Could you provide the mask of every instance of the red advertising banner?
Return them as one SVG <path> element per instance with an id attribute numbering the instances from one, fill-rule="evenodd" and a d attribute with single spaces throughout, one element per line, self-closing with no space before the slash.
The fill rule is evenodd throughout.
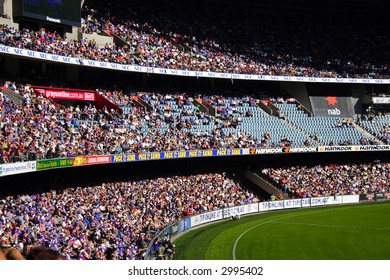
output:
<path id="1" fill-rule="evenodd" d="M 110 163 L 111 161 L 111 155 L 102 155 L 100 156 L 90 156 L 78 157 L 74 158 L 72 164 L 74 165 L 72 166 L 90 165 L 99 164 L 103 164 Z"/>
<path id="2" fill-rule="evenodd" d="M 60 90 L 54 90 L 42 89 L 44 90 L 40 90 L 40 91 L 45 97 L 54 99 L 75 100 L 90 101 L 94 101 L 95 99 L 95 94 L 91 92 L 76 91 Z"/>
<path id="3" fill-rule="evenodd" d="M 101 109 L 105 107 L 109 110 L 113 109 L 118 112 L 123 113 L 123 109 L 100 94 L 93 90 L 74 89 L 64 88 L 55 88 L 40 86 L 31 86 L 35 92 L 40 94 L 47 98 L 54 99 L 66 100 L 79 101 L 88 101 L 93 102 L 95 106 L 99 109 Z"/>
<path id="4" fill-rule="evenodd" d="M 93 164 L 101 164 L 110 163 L 111 161 L 111 155 L 106 155 L 102 156 L 88 156 L 86 159 L 86 164 L 90 165 Z"/>

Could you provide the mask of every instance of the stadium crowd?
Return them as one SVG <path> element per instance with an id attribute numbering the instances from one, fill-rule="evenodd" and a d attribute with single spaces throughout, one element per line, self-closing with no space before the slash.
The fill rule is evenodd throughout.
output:
<path id="1" fill-rule="evenodd" d="M 297 166 L 282 168 L 265 168 L 261 170 L 260 174 L 271 180 L 275 184 L 279 186 L 285 193 L 294 198 L 301 198 L 321 196 L 359 194 L 382 193 L 390 193 L 390 188 L 389 184 L 390 176 L 390 163 L 375 162 L 367 164 L 337 164 L 309 166 Z"/>
<path id="2" fill-rule="evenodd" d="M 163 93 L 159 92 L 126 92 L 122 90 L 97 89 L 96 91 L 112 102 L 119 105 L 124 110 L 124 114 L 104 108 L 98 109 L 92 104 L 74 104 L 66 107 L 33 91 L 30 85 L 18 85 L 8 81 L 3 86 L 23 96 L 26 106 L 19 106 L 7 99 L 4 94 L 0 93 L 0 163 L 4 163 L 53 158 L 111 154 L 212 149 L 286 147 L 292 145 L 285 136 L 271 141 L 270 131 L 264 131 L 258 139 L 240 127 L 246 117 L 251 117 L 257 101 L 254 97 L 245 95 L 241 97 L 226 97 L 221 95 L 189 94 L 182 92 Z M 201 111 L 193 100 L 203 100 L 215 109 L 215 115 Z M 365 138 L 360 139 L 360 145 L 375 145 L 379 142 L 374 137 L 369 140 Z M 293 98 L 271 97 L 270 102 L 296 102 Z M 315 138 L 299 143 L 292 143 L 296 146 L 310 146 Z M 151 107 L 149 108 L 135 104 L 137 98 L 141 99 Z M 384 126 L 382 138 L 386 137 L 386 125 Z M 350 145 L 347 141 L 339 143 L 339 145 Z"/>
<path id="3" fill-rule="evenodd" d="M 160 7 L 157 13 L 154 3 L 124 6 L 116 2 L 105 4 L 105 10 L 100 9 L 102 0 L 90 0 L 84 7 L 84 18 L 89 18 L 87 24 L 92 30 L 107 29 L 124 39 L 134 51 L 143 54 L 140 63 L 147 65 L 179 69 L 221 72 L 273 75 L 332 77 L 372 77 L 381 74 L 388 75 L 388 66 L 384 65 L 376 54 L 368 54 L 366 50 L 373 46 L 373 41 L 367 37 L 372 35 L 372 30 L 364 26 L 355 27 L 366 34 L 358 37 L 348 35 L 357 33 L 353 30 L 344 29 L 345 36 L 341 36 L 333 30 L 329 30 L 325 16 L 320 14 L 306 19 L 308 23 L 292 21 L 282 13 L 271 11 L 259 11 L 262 16 L 261 24 L 253 14 L 238 21 L 230 15 L 241 12 L 239 4 L 234 10 L 220 6 L 216 7 L 210 2 L 208 10 L 193 8 L 184 4 L 184 8 L 177 3 Z M 338 15 L 332 15 L 334 19 L 333 24 L 345 27 L 346 18 L 340 19 Z M 375 40 L 388 40 L 382 29 Z M 95 19 L 95 28 L 91 28 L 91 18 Z M 365 48 L 350 48 L 357 43 Z M 363 57 L 368 61 L 361 61 L 355 57 Z M 305 28 L 309 29 L 307 33 L 299 32 Z M 316 32 L 324 30 L 328 32 L 321 32 L 321 38 Z M 213 9 L 219 12 L 210 16 Z M 164 62 L 160 55 L 167 57 Z M 303 44 L 310 41 L 311 45 Z M 191 17 L 191 24 L 187 21 Z M 219 32 L 224 29 L 228 32 Z M 329 45 L 331 41 L 335 45 Z"/>
<path id="4" fill-rule="evenodd" d="M 155 234 L 161 231 L 169 224 L 190 215 L 232 206 L 258 202 L 259 198 L 251 192 L 243 189 L 240 184 L 230 179 L 223 173 L 211 173 L 186 176 L 177 176 L 135 181 L 110 182 L 95 186 L 70 188 L 60 191 L 53 190 L 49 192 L 31 195 L 21 195 L 14 197 L 6 197 L 0 200 L 0 234 L 6 243 L 11 245 L 22 253 L 34 246 L 43 246 L 59 252 L 68 259 L 142 259 L 145 250 Z"/>
<path id="5" fill-rule="evenodd" d="M 380 132 L 381 139 L 387 144 L 390 144 L 390 124 L 384 124 L 383 127 Z"/>
<path id="6" fill-rule="evenodd" d="M 321 18 L 309 18 L 307 24 L 281 20 L 277 13 L 264 14 L 264 20 L 260 24 L 253 15 L 245 21 L 231 22 L 229 15 L 232 11 L 223 9 L 218 16 L 218 22 L 223 26 L 216 27 L 214 17 L 198 16 L 193 18 L 195 22 L 190 25 L 184 19 L 189 12 L 201 15 L 199 11 L 186 10 L 176 13 L 176 8 L 168 5 L 172 10 L 164 8 L 157 14 L 152 7 L 142 2 L 139 7 L 120 3 L 111 3 L 93 0 L 87 1 L 83 9 L 83 23 L 81 30 L 87 33 L 99 32 L 106 30 L 122 38 L 125 44 L 107 44 L 99 49 L 94 40 L 67 40 L 57 33 L 44 30 L 17 29 L 0 24 L 0 43 L 9 46 L 65 56 L 124 64 L 175 69 L 247 74 L 319 77 L 378 78 L 389 75 L 388 65 L 383 63 L 381 59 L 384 50 L 379 47 L 389 41 L 389 36 L 383 30 L 374 28 L 370 29 L 370 25 L 358 26 L 359 30 L 345 28 L 345 19 L 335 19 L 334 24 L 343 28 L 344 37 L 337 28 L 331 30 L 325 26 Z M 323 29 L 327 30 L 320 37 L 317 33 Z M 235 26 L 235 32 L 232 31 L 231 26 Z M 230 32 L 219 32 L 226 29 Z M 375 48 L 379 50 L 367 52 Z M 374 30 L 379 32 L 375 36 Z"/>
<path id="7" fill-rule="evenodd" d="M 389 74 L 388 67 L 381 59 L 380 53 L 384 53 L 384 49 L 375 46 L 374 41 L 388 41 L 389 37 L 385 30 L 376 22 L 378 18 L 372 19 L 367 18 L 373 25 L 362 25 L 355 21 L 353 16 L 341 16 L 336 13 L 326 14 L 317 11 L 311 16 L 304 14 L 306 22 L 294 21 L 295 17 L 303 16 L 302 14 L 294 15 L 282 10 L 275 11 L 262 8 L 222 5 L 207 2 L 207 9 L 201 8 L 204 3 L 200 3 L 194 8 L 191 4 L 174 2 L 161 6 L 153 2 L 147 3 L 140 1 L 133 5 L 124 5 L 120 2 L 104 3 L 104 10 L 102 0 L 88 0 L 84 6 L 83 15 L 90 30 L 102 30 L 107 29 L 121 37 L 144 55 L 143 63 L 150 63 L 149 56 L 153 59 L 159 58 L 159 52 L 169 57 L 169 62 L 164 61 L 168 68 L 202 70 L 206 67 L 210 71 L 221 72 L 275 75 L 336 77 L 376 77 Z M 338 26 L 338 29 L 330 29 L 326 23 L 328 16 L 332 16 L 332 26 Z M 367 53 L 367 49 L 379 48 L 377 52 Z M 356 25 L 349 27 L 348 21 L 354 21 Z M 236 17 L 237 14 L 245 15 L 245 19 Z M 155 49 L 143 46 L 156 45 Z M 373 28 L 377 24 L 375 35 Z M 359 48 L 353 47 L 359 44 Z"/>
<path id="8" fill-rule="evenodd" d="M 225 134 L 222 128 L 228 125 L 225 120 L 218 120 L 195 109 L 182 109 L 180 113 L 171 108 L 167 108 L 166 102 L 181 98 L 178 106 L 190 103 L 190 99 L 184 95 L 165 95 L 150 93 L 139 93 L 145 100 L 158 102 L 151 112 L 131 105 L 132 100 L 122 94 L 115 95 L 115 100 L 124 100 L 129 110 L 126 114 L 120 115 L 114 111 L 98 110 L 93 105 L 64 107 L 40 95 L 36 95 L 29 85 L 20 85 L 16 87 L 14 83 L 6 83 L 6 86 L 12 88 L 21 95 L 25 97 L 26 106 L 18 106 L 0 93 L 0 141 L 1 145 L 0 160 L 3 163 L 61 157 L 72 157 L 80 155 L 96 155 L 122 153 L 134 153 L 160 151 L 170 151 L 227 148 L 245 148 L 256 147 L 261 144 L 249 134 L 238 130 L 234 133 Z M 189 130 L 192 126 L 209 123 L 213 124 L 213 129 L 194 131 Z M 112 92 L 101 90 L 106 95 L 113 97 Z M 179 114 L 174 117 L 173 113 Z"/>
<path id="9" fill-rule="evenodd" d="M 68 40 L 55 31 L 16 29 L 0 23 L 0 44 L 52 54 L 117 63 L 174 69 L 270 75 L 377 78 L 389 75 L 389 65 L 382 63 L 383 46 L 389 46 L 389 35 L 369 24 L 358 25 L 360 33 L 353 27 L 344 29 L 327 27 L 329 21 L 318 18 L 296 23 L 296 18 L 264 17 L 260 23 L 251 18 L 233 23 L 236 17 L 229 18 L 223 6 L 219 15 L 210 18 L 207 11 L 200 17 L 197 10 L 179 10 L 168 3 L 161 14 L 150 12 L 148 4 L 123 7 L 120 3 L 95 0 L 87 0 L 83 10 L 82 32 L 90 34 L 108 30 L 123 39 L 125 45 L 107 44 L 100 49 L 94 40 Z M 251 117 L 251 107 L 256 106 L 256 100 L 250 96 L 225 98 L 221 95 L 197 95 L 193 97 L 185 93 L 135 92 L 128 94 L 123 90 L 96 89 L 98 93 L 126 110 L 123 115 L 108 109 L 98 110 L 93 104 L 64 106 L 34 93 L 30 86 L 8 82 L 3 85 L 21 95 L 25 101 L 24 106 L 17 106 L 0 91 L 0 163 L 86 155 L 231 148 L 262 148 L 270 137 L 269 132 L 265 132 L 260 140 L 237 128 L 244 117 Z M 69 259 L 142 259 L 147 247 L 155 235 L 163 230 L 167 225 L 187 216 L 232 206 L 258 202 L 260 198 L 220 172 L 187 176 L 178 176 L 132 181 L 118 181 L 35 194 L 0 198 L 0 225 L 1 247 L 10 245 L 27 258 L 34 254 L 39 258 L 41 248 L 49 248 L 61 254 L 54 257 Z M 294 198 L 384 192 L 389 192 L 390 164 L 376 162 L 371 164 L 299 166 L 284 168 L 265 168 L 260 172 Z M 215 117 L 203 112 L 193 104 L 193 99 L 202 99 L 217 110 Z M 133 98 L 141 98 L 152 106 L 150 110 L 137 106 Z M 385 125 L 381 133 L 382 139 L 390 139 L 389 125 Z M 333 20 L 333 26 L 341 27 L 349 18 Z M 287 139 L 281 139 L 279 143 L 271 143 L 269 147 L 284 146 Z M 270 98 L 270 102 L 296 102 L 280 98 Z M 245 103 L 248 109 L 244 114 L 236 109 Z M 224 128 L 235 127 L 235 133 L 226 133 Z M 366 139 L 362 138 L 362 144 L 373 144 Z M 301 145 L 311 146 L 309 139 Z M 190 25 L 184 18 L 193 18 Z M 1 250 L 0 259 L 5 257 Z"/>

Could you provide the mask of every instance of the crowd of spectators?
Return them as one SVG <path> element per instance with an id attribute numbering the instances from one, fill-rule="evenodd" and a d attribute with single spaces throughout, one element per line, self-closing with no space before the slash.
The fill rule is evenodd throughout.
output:
<path id="1" fill-rule="evenodd" d="M 381 140 L 383 140 L 386 144 L 390 144 L 390 124 L 384 124 L 381 130 L 380 129 L 380 134 Z"/>
<path id="2" fill-rule="evenodd" d="M 375 45 L 374 41 L 388 41 L 389 37 L 383 27 L 371 28 L 377 24 L 377 19 L 366 19 L 372 21 L 372 26 L 362 25 L 353 20 L 353 16 L 341 16 L 336 13 L 329 15 L 314 10 L 311 17 L 304 12 L 293 15 L 286 11 L 262 9 L 254 7 L 246 8 L 241 5 L 229 6 L 222 6 L 212 3 L 207 3 L 207 9 L 189 4 L 175 2 L 161 6 L 153 2 L 147 3 L 140 1 L 133 5 L 124 5 L 120 2 L 104 2 L 97 0 L 89 0 L 84 7 L 84 18 L 94 19 L 99 29 L 107 29 L 123 38 L 133 50 L 143 54 L 142 62 L 146 64 L 154 62 L 164 67 L 180 69 L 203 70 L 221 72 L 300 76 L 342 77 L 371 77 L 389 74 L 388 65 L 384 64 L 380 53 L 385 54 L 385 50 Z M 332 24 L 340 27 L 337 32 L 326 24 L 328 15 L 332 17 Z M 367 49 L 378 48 L 378 53 L 368 53 Z M 305 21 L 295 21 L 295 17 L 305 16 Z M 245 16 L 237 18 L 238 12 Z M 165 61 L 159 55 L 167 57 Z"/>
<path id="3" fill-rule="evenodd" d="M 21 195 L 13 197 L 6 197 L 0 200 L 0 235 L 4 240 L 22 253 L 33 246 L 43 246 L 59 252 L 68 259 L 142 259 L 145 250 L 155 234 L 161 231 L 169 224 L 190 215 L 232 206 L 258 202 L 259 198 L 251 192 L 242 188 L 240 184 L 231 179 L 224 173 L 211 173 L 186 176 L 177 176 L 135 181 L 110 182 L 95 186 L 70 188 L 61 191 L 57 190 L 31 195 Z"/>
<path id="4" fill-rule="evenodd" d="M 40 159 L 64 157 L 72 157 L 80 155 L 96 155 L 122 153 L 138 153 L 142 152 L 232 148 L 250 148 L 258 146 L 258 141 L 249 134 L 239 130 L 234 133 L 226 133 L 222 130 L 224 123 L 200 111 L 195 106 L 185 109 L 180 108 L 191 101 L 184 95 L 165 95 L 150 93 L 137 94 L 148 101 L 158 101 L 151 112 L 143 108 L 132 106 L 132 99 L 118 92 L 115 96 L 115 101 L 120 100 L 126 101 L 128 112 L 122 115 L 105 109 L 99 110 L 91 104 L 87 106 L 74 106 L 64 107 L 40 95 L 36 95 L 29 85 L 21 85 L 17 87 L 12 83 L 5 84 L 26 98 L 26 106 L 18 106 L 0 93 L 0 141 L 1 145 L 0 156 L 0 162 L 4 163 Z M 193 126 L 209 124 L 213 125 L 208 130 L 202 129 L 195 131 L 188 130 Z M 166 102 L 174 100 L 181 111 L 177 113 L 173 108 L 168 108 Z M 114 98 L 113 91 L 102 91 L 101 92 Z M 173 117 L 173 112 L 178 114 Z"/>
<path id="5" fill-rule="evenodd" d="M 101 33 L 103 28 L 103 26 L 98 18 L 98 16 L 96 13 L 95 9 L 91 8 L 90 9 L 87 5 L 83 5 L 81 12 L 82 19 L 81 28 L 82 33 L 87 34 Z"/>
<path id="6" fill-rule="evenodd" d="M 250 17 L 233 24 L 223 8 L 215 17 L 209 17 L 207 11 L 198 18 L 198 10 L 177 10 L 168 3 L 161 14 L 149 9 L 148 4 L 123 7 L 119 3 L 96 0 L 85 0 L 81 31 L 88 34 L 109 30 L 127 43 L 122 46 L 107 44 L 100 50 L 94 40 L 68 40 L 56 32 L 43 29 L 35 31 L 24 28 L 20 30 L 0 24 L 0 43 L 9 46 L 71 57 L 126 64 L 178 69 L 236 73 L 325 77 L 381 77 L 389 74 L 389 67 L 381 61 L 383 50 L 372 46 L 388 45 L 389 35 L 368 24 L 357 33 L 355 26 L 342 24 L 350 18 L 334 20 L 334 26 L 345 26 L 343 30 L 324 28 L 327 21 L 308 19 L 306 23 L 294 23 L 295 19 L 282 20 L 265 16 L 260 24 Z M 251 108 L 257 102 L 251 96 L 225 98 L 219 95 L 199 95 L 192 97 L 184 93 L 136 92 L 128 95 L 122 90 L 96 89 L 99 94 L 127 110 L 123 115 L 105 109 L 99 110 L 93 105 L 74 105 L 66 107 L 34 93 L 30 86 L 7 82 L 5 86 L 20 94 L 25 100 L 24 106 L 19 106 L 9 100 L 0 92 L 0 163 L 85 155 L 230 148 L 251 148 L 264 147 L 270 138 L 270 132 L 265 132 L 260 140 L 238 128 L 243 118 L 252 116 Z M 110 182 L 94 186 L 70 188 L 37 194 L 1 198 L 0 203 L 0 234 L 6 242 L 25 255 L 33 248 L 51 248 L 67 259 L 142 259 L 147 246 L 154 236 L 167 225 L 183 217 L 216 209 L 256 202 L 260 199 L 223 174 L 212 173 L 144 180 Z M 260 172 L 280 187 L 293 198 L 381 192 L 389 192 L 390 164 L 377 162 L 368 164 L 313 166 L 297 166 L 286 168 L 266 168 Z M 196 98 L 201 98 L 216 109 L 216 116 L 212 116 L 200 110 L 191 102 Z M 141 98 L 151 106 L 151 110 L 136 106 L 131 95 Z M 390 139 L 389 125 L 384 125 L 381 138 Z M 294 103 L 293 99 L 271 98 L 269 102 Z M 248 105 L 246 113 L 237 111 L 237 106 Z M 289 145 L 289 139 L 281 137 L 279 145 Z M 192 131 L 193 127 L 208 126 L 212 129 Z M 225 133 L 224 128 L 236 128 L 235 133 Z M 362 144 L 367 144 L 367 139 L 362 138 Z M 304 146 L 312 145 L 308 139 Z M 188 25 L 188 18 L 194 21 Z"/>
<path id="7" fill-rule="evenodd" d="M 35 93 L 29 85 L 18 85 L 7 81 L 4 85 L 22 96 L 25 101 L 25 106 L 18 106 L 0 92 L 0 163 L 6 163 L 53 158 L 111 154 L 210 149 L 285 147 L 291 145 L 291 141 L 284 134 L 275 142 L 270 140 L 272 135 L 268 130 L 255 137 L 241 126 L 245 118 L 251 118 L 256 105 L 256 99 L 250 96 L 236 97 L 226 97 L 219 95 L 196 94 L 192 96 L 183 92 L 162 93 L 158 92 L 125 92 L 121 90 L 96 89 L 96 91 L 125 110 L 123 114 L 106 108 L 98 109 L 92 104 L 75 104 L 64 106 L 52 100 Z M 194 100 L 202 100 L 215 108 L 216 114 L 211 115 L 201 110 Z M 379 139 L 360 138 L 360 145 L 377 145 Z M 134 103 L 138 97 L 151 107 L 140 106 Z M 308 141 L 293 145 L 312 146 L 309 138 Z M 351 145 L 346 140 L 338 145 Z M 382 131 L 385 138 L 386 124 Z M 351 124 L 339 122 L 341 126 Z M 284 102 L 296 102 L 291 99 Z"/>
<path id="8" fill-rule="evenodd" d="M 132 102 L 130 96 L 124 93 L 122 89 L 116 90 L 112 90 L 102 89 L 98 88 L 97 90 L 96 88 L 96 92 L 104 97 L 110 101 L 110 102 L 119 106 L 126 106 L 131 105 Z"/>
<path id="9" fill-rule="evenodd" d="M 4 163 L 49 158 L 68 157 L 80 155 L 113 153 L 120 134 L 119 130 L 123 129 L 120 125 L 126 123 L 125 119 L 117 113 L 106 109 L 99 110 L 91 104 L 84 106 L 77 105 L 65 107 L 46 98 L 41 95 L 36 95 L 29 85 L 21 85 L 17 87 L 12 83 L 6 83 L 6 86 L 14 90 L 25 98 L 25 106 L 18 106 L 0 93 L 0 141 L 1 145 L 0 154 L 0 162 Z M 85 121 L 79 124 L 80 119 Z"/>
<path id="10" fill-rule="evenodd" d="M 276 185 L 280 188 L 292 198 L 302 198 L 322 196 L 341 195 L 378 193 L 386 193 L 390 192 L 389 179 L 390 181 L 390 163 L 375 162 L 367 164 L 338 164 L 307 166 L 296 166 L 280 168 L 264 168 L 259 173 L 272 181 Z"/>
<path id="11" fill-rule="evenodd" d="M 55 31 L 51 32 L 43 29 L 36 31 L 24 28 L 18 31 L 16 28 L 0 24 L 0 43 L 12 47 L 59 55 L 67 57 L 72 57 L 84 59 L 88 59 L 107 62 L 112 62 L 124 64 L 133 64 L 129 59 L 130 54 L 126 54 L 124 50 L 114 44 L 107 44 L 102 48 L 98 49 L 96 42 L 93 40 L 82 39 L 84 40 L 65 40 L 60 34 Z"/>
<path id="12" fill-rule="evenodd" d="M 321 36 L 317 34 L 324 24 L 319 18 L 309 18 L 308 23 L 279 20 L 280 15 L 275 12 L 270 15 L 265 14 L 260 24 L 253 15 L 249 16 L 245 20 L 232 23 L 229 14 L 233 11 L 223 9 L 218 15 L 220 26 L 216 27 L 214 17 L 208 18 L 204 15 L 199 17 L 189 16 L 191 12 L 203 14 L 196 9 L 192 11 L 184 10 L 176 14 L 177 7 L 170 10 L 164 7 L 157 13 L 153 4 L 141 3 L 134 5 L 96 0 L 86 1 L 83 10 L 83 23 L 80 31 L 88 33 L 100 32 L 105 29 L 123 39 L 125 45 L 107 44 L 99 49 L 94 40 L 67 40 L 57 33 L 44 30 L 35 31 L 26 29 L 17 30 L 0 24 L 0 44 L 54 54 L 124 64 L 187 70 L 249 74 L 324 77 L 352 77 L 375 78 L 389 75 L 388 65 L 381 60 L 384 51 L 379 47 L 389 40 L 389 36 L 383 31 L 369 25 L 347 27 L 344 19 L 335 19 L 334 24 L 343 27 L 344 36 L 340 37 L 338 29 L 330 30 L 326 27 Z M 186 23 L 183 15 L 187 15 L 196 22 L 190 24 Z M 300 32 L 306 28 L 308 32 Z M 377 47 L 379 51 L 371 51 Z M 234 32 L 230 26 L 235 26 Z M 372 31 L 379 31 L 377 35 Z M 314 24 L 309 24 L 312 20 Z"/>

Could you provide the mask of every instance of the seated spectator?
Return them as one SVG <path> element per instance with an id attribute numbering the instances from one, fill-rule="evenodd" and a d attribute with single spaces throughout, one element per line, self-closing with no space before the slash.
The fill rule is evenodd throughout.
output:
<path id="1" fill-rule="evenodd" d="M 323 166 L 317 165 L 312 167 L 302 166 L 294 166 L 287 168 L 264 168 L 261 172 L 276 183 L 282 189 L 287 191 L 292 198 L 300 198 L 322 196 L 332 195 L 365 194 L 380 192 L 385 193 L 390 191 L 389 187 L 387 183 L 390 178 L 390 163 L 386 163 L 376 162 L 377 163 L 344 165 L 345 164 L 332 164 Z"/>
<path id="2" fill-rule="evenodd" d="M 40 246 L 41 247 L 34 247 L 30 248 L 27 254 L 26 260 L 66 260 L 66 258 L 58 252 L 49 248 L 44 247 Z"/>
<path id="3" fill-rule="evenodd" d="M 19 195 L 15 197 L 7 197 L 0 201 L 0 211 L 9 215 L 0 215 L 0 228 L 4 228 L 3 239 L 10 243 L 23 245 L 28 259 L 126 259 L 131 260 L 144 258 L 145 250 L 155 235 L 168 225 L 189 214 L 196 214 L 228 207 L 258 202 L 259 198 L 248 190 L 244 190 L 239 184 L 226 176 L 226 174 L 211 173 L 133 181 L 122 181 L 110 182 L 87 188 L 76 187 L 59 191 L 53 190 L 45 193 L 30 195 Z M 17 220 L 19 227 L 13 225 Z"/>
<path id="4" fill-rule="evenodd" d="M 44 30 L 17 30 L 4 25 L 0 25 L 0 43 L 10 46 L 66 56 L 116 63 L 173 69 L 246 74 L 314 77 L 379 78 L 389 74 L 389 69 L 381 60 L 384 51 L 372 42 L 389 39 L 376 17 L 369 25 L 359 25 L 358 20 L 348 31 L 351 36 L 340 38 L 323 23 L 327 21 L 321 13 L 315 12 L 315 16 L 308 19 L 311 27 L 318 31 L 328 30 L 325 36 L 312 39 L 316 31 L 300 32 L 305 27 L 297 23 L 286 23 L 282 14 L 262 11 L 262 18 L 268 18 L 259 25 L 257 17 L 245 17 L 249 22 L 244 23 L 230 22 L 229 9 L 223 8 L 225 15 L 218 6 L 218 16 L 222 17 L 218 22 L 224 25 L 218 28 L 205 16 L 208 12 L 201 9 L 187 8 L 183 10 L 177 10 L 180 5 L 166 5 L 153 14 L 154 5 L 142 2 L 124 6 L 120 2 L 110 3 L 92 0 L 81 9 L 83 17 L 81 31 L 90 34 L 106 30 L 120 38 L 126 43 L 122 46 L 110 43 L 98 49 L 94 40 L 67 40 L 55 32 L 48 32 Z M 189 11 L 199 13 L 196 21 L 190 24 L 185 20 L 180 24 L 179 17 Z M 345 29 L 345 19 L 334 14 L 334 25 Z M 228 35 L 220 30 L 229 30 L 233 23 L 237 31 Z M 191 28 L 178 33 L 167 29 L 173 26 L 179 29 Z M 373 29 L 377 31 L 375 40 L 368 40 Z M 307 40 L 296 38 L 297 34 L 305 34 Z M 329 57 L 329 48 L 339 50 Z M 358 44 L 363 47 L 352 49 L 347 46 Z M 296 47 L 288 43 L 293 41 L 300 42 Z M 370 49 L 376 49 L 376 52 L 366 52 Z M 352 36 L 360 33 L 365 35 Z M 146 8 L 149 12 L 141 11 Z M 167 13 L 164 17 L 162 10 Z M 288 45 L 289 49 L 284 48 Z"/>
<path id="5" fill-rule="evenodd" d="M 9 245 L 8 245 L 6 240 L 2 239 L 0 242 L 0 260 L 23 260 L 25 259 L 18 249 L 15 248 Z"/>

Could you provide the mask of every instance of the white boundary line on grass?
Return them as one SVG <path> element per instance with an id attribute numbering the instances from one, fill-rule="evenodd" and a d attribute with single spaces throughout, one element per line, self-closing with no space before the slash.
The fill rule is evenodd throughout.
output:
<path id="1" fill-rule="evenodd" d="M 285 217 L 278 218 L 273 220 L 269 220 L 260 224 L 254 226 L 244 231 L 236 240 L 234 244 L 232 252 L 233 260 L 236 260 L 236 256 L 235 252 L 236 252 L 237 245 L 240 239 L 248 232 L 258 227 L 283 219 L 296 217 L 306 215 L 313 214 L 313 212 L 317 213 L 322 212 L 328 211 L 331 209 L 325 209 L 327 210 L 318 211 L 310 211 L 296 215 Z"/>
<path id="2" fill-rule="evenodd" d="M 232 253 L 233 260 L 236 260 L 236 251 L 237 245 L 240 239 L 248 232 L 258 227 L 271 223 L 275 223 L 275 221 L 277 221 L 288 218 L 293 218 L 295 217 L 307 215 L 315 213 L 330 211 L 334 209 L 335 209 L 335 207 L 331 207 L 329 208 L 324 210 L 318 211 L 310 211 L 296 215 L 278 218 L 277 219 L 269 220 L 260 224 L 254 226 L 246 230 L 242 233 L 240 235 L 235 241 L 233 248 Z M 356 206 L 356 205 L 353 206 L 346 207 L 343 209 L 348 208 L 352 208 Z M 361 205 L 362 204 L 357 204 L 357 205 Z M 386 228 L 384 229 L 389 229 L 387 228 Z"/>
<path id="3" fill-rule="evenodd" d="M 233 250 L 232 255 L 233 253 L 233 260 L 236 260 L 236 252 L 238 241 L 246 234 L 253 229 L 271 223 L 279 223 L 275 221 L 277 221 L 289 218 L 292 218 L 307 215 L 314 213 L 324 212 L 332 210 L 336 208 L 332 207 L 327 209 L 319 211 L 311 211 L 307 212 L 297 215 L 289 216 L 267 221 L 263 223 L 254 226 L 241 233 L 234 243 Z M 385 230 L 390 230 L 390 228 L 379 228 L 369 227 L 349 226 L 336 226 L 336 225 L 332 227 L 346 227 L 353 228 L 351 227 L 358 228 L 376 229 Z M 315 226 L 333 226 L 331 225 L 312 224 L 296 223 L 289 223 L 292 224 L 310 225 Z M 352 208 L 356 205 L 352 206 L 346 207 L 344 208 Z M 285 222 L 285 224 L 290 224 L 287 222 Z M 284 222 L 278 222 L 281 224 Z M 357 205 L 361 205 L 362 204 L 357 204 Z"/>
<path id="4" fill-rule="evenodd" d="M 358 226 L 350 226 L 336 225 L 322 224 L 304 223 L 283 222 L 272 221 L 272 223 L 281 224 L 299 225 L 308 226 L 328 227 L 339 228 L 353 228 L 360 229 L 385 230 L 390 230 L 390 227 L 386 227 L 380 228 L 382 227 L 376 227 Z"/>

